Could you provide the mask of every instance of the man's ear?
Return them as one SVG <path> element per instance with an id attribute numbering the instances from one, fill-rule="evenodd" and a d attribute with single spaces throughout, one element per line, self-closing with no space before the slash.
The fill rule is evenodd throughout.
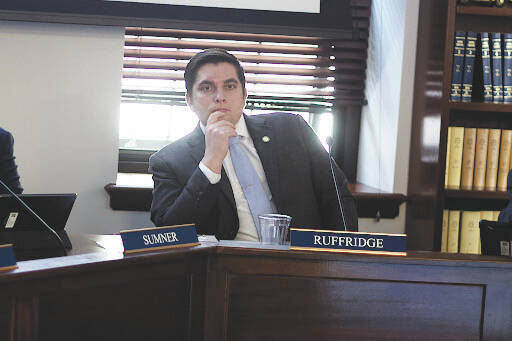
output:
<path id="1" fill-rule="evenodd" d="M 188 92 L 186 92 L 186 101 L 187 105 L 191 108 L 191 98 Z"/>
<path id="2" fill-rule="evenodd" d="M 244 102 L 247 100 L 248 94 L 247 90 L 244 86 Z"/>

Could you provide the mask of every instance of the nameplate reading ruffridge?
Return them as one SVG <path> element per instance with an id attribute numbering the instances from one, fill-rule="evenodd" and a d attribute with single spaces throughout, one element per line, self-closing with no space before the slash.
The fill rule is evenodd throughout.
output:
<path id="1" fill-rule="evenodd" d="M 124 253 L 126 254 L 138 252 L 150 251 L 191 246 L 199 245 L 199 243 L 194 223 L 185 225 L 180 225 L 163 227 L 147 228 L 120 231 L 121 236 L 124 248 Z"/>
<path id="2" fill-rule="evenodd" d="M 12 244 L 3 244 L 5 245 L 0 245 L 0 271 L 6 271 L 18 268 L 15 256 L 13 249 Z"/>
<path id="3" fill-rule="evenodd" d="M 349 253 L 372 254 L 402 256 L 406 256 L 406 234 L 400 234 L 371 233 L 327 230 L 302 229 L 290 228 L 291 250 L 300 250 Z"/>

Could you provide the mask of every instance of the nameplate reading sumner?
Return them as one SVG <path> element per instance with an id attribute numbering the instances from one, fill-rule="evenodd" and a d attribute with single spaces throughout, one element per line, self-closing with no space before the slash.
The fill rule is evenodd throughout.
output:
<path id="1" fill-rule="evenodd" d="M 291 244 L 290 249 L 295 250 L 338 252 L 387 255 L 402 256 L 406 256 L 406 234 L 400 234 L 371 233 L 325 230 L 301 229 L 291 228 L 290 233 Z"/>
<path id="2" fill-rule="evenodd" d="M 0 271 L 6 271 L 18 268 L 16 260 L 13 249 L 12 244 L 7 244 L 3 245 L 0 245 Z"/>
<path id="3" fill-rule="evenodd" d="M 199 245 L 199 243 L 194 223 L 186 225 L 181 225 L 162 227 L 148 228 L 129 230 L 120 231 L 125 254 L 139 252 L 159 250 L 172 248 L 185 247 Z"/>

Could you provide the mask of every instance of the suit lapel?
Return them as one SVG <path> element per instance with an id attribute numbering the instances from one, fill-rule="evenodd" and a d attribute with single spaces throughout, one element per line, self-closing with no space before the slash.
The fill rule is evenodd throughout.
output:
<path id="1" fill-rule="evenodd" d="M 198 124 L 195 129 L 191 134 L 189 139 L 188 140 L 188 144 L 190 148 L 190 153 L 193 159 L 198 163 L 200 162 L 204 155 L 205 147 L 205 138 L 203 133 L 198 122 Z"/>
<path id="2" fill-rule="evenodd" d="M 190 149 L 190 153 L 194 160 L 198 163 L 201 161 L 204 155 L 205 147 L 205 137 L 198 123 L 197 127 L 193 132 L 188 142 Z M 225 172 L 223 167 L 221 171 L 221 179 L 218 184 L 221 190 L 226 197 L 229 202 L 236 208 L 233 192 L 228 178 Z"/>
<path id="3" fill-rule="evenodd" d="M 277 185 L 278 181 L 277 160 L 275 160 L 275 152 L 272 151 L 277 149 L 277 141 L 274 132 L 269 124 L 265 119 L 265 115 L 256 115 L 254 116 L 245 116 L 246 124 L 263 167 L 267 181 L 269 187 L 273 196 L 274 203 L 277 205 Z"/>

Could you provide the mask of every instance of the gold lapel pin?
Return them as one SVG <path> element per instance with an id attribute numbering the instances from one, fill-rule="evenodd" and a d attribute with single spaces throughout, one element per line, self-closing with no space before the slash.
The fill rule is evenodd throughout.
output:
<path id="1" fill-rule="evenodd" d="M 264 143 L 268 143 L 270 141 L 270 137 L 268 136 L 264 136 L 263 135 L 262 140 Z"/>

